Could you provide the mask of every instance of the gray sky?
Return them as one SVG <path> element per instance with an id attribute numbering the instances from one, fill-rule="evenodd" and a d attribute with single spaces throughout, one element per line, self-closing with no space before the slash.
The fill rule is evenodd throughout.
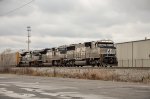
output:
<path id="1" fill-rule="evenodd" d="M 8 12 L 25 4 L 32 0 L 0 0 L 0 46 L 1 50 L 8 48 L 15 49 L 23 49 L 27 48 L 26 39 L 27 41 L 27 34 L 26 27 L 30 25 L 32 30 L 31 33 L 31 49 L 42 48 L 47 48 L 66 44 L 77 43 L 87 41 L 91 41 L 105 39 L 110 39 L 117 43 L 118 42 L 130 41 L 135 40 L 143 39 L 146 37 L 150 38 L 150 0 L 35 0 L 31 3 L 23 8 L 19 9 L 12 13 L 6 14 Z"/>

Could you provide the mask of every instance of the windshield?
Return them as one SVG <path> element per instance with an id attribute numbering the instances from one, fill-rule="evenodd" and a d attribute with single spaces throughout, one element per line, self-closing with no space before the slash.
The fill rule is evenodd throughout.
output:
<path id="1" fill-rule="evenodd" d="M 114 47 L 114 44 L 99 44 L 96 46 L 101 47 Z"/>

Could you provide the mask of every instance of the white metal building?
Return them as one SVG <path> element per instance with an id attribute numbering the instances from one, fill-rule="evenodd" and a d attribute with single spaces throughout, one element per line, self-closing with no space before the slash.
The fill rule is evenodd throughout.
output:
<path id="1" fill-rule="evenodd" d="M 129 42 L 119 43 L 116 44 L 117 51 L 118 65 L 120 67 L 150 67 L 150 39 L 146 39 L 146 40 L 133 41 Z"/>

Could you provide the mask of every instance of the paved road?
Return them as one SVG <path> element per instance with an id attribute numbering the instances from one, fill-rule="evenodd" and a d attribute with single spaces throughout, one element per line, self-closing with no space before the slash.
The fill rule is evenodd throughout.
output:
<path id="1" fill-rule="evenodd" d="M 150 85 L 130 83 L 120 82 L 103 81 L 93 80 L 85 80 L 62 78 L 39 77 L 29 76 L 8 75 L 4 74 L 0 74 L 0 99 L 150 99 Z"/>

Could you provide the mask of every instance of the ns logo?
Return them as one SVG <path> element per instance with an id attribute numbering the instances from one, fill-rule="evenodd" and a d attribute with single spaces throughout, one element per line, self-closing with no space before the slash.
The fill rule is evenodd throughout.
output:
<path id="1" fill-rule="evenodd" d="M 112 54 L 112 49 L 107 49 L 107 54 Z"/>

